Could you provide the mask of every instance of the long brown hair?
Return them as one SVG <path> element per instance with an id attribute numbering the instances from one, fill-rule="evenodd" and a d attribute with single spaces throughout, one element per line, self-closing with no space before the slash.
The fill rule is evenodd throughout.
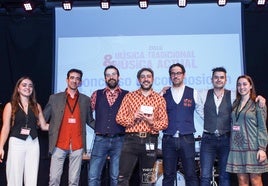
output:
<path id="1" fill-rule="evenodd" d="M 12 126 L 14 125 L 15 117 L 15 115 L 19 108 L 20 100 L 20 93 L 18 92 L 18 88 L 23 80 L 27 79 L 33 82 L 30 77 L 24 76 L 17 81 L 17 82 L 14 88 L 14 89 L 11 100 L 12 113 L 11 111 Z M 38 119 L 39 110 L 38 109 L 36 98 L 36 93 L 33 84 L 33 89 L 32 93 L 29 98 L 29 107 L 34 113 L 37 119 Z"/>
<path id="2" fill-rule="evenodd" d="M 252 88 L 251 87 L 250 94 L 250 99 L 254 101 L 256 98 L 256 92 L 255 87 L 253 81 L 251 77 L 247 75 L 242 75 L 237 78 L 236 87 L 236 100 L 234 102 L 233 108 L 237 106 L 240 102 L 241 98 L 241 96 L 238 91 L 237 87 L 238 83 L 238 81 L 242 78 L 246 79 L 250 84 Z"/>

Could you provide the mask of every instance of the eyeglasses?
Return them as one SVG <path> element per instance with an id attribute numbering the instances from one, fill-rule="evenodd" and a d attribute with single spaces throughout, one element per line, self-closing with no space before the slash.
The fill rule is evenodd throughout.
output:
<path id="1" fill-rule="evenodd" d="M 105 78 L 106 76 L 108 78 L 113 76 L 113 77 L 117 75 L 117 73 L 115 72 L 110 74 L 105 74 Z"/>
<path id="2" fill-rule="evenodd" d="M 185 73 L 181 72 L 171 72 L 170 75 L 174 77 L 174 76 L 178 75 L 179 76 Z"/>

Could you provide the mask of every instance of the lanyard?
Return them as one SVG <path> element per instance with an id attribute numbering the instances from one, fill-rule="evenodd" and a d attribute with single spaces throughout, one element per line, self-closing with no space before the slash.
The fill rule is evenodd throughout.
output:
<path id="1" fill-rule="evenodd" d="M 28 127 L 29 117 L 27 113 L 25 116 L 25 128 L 27 128 Z"/>
<path id="2" fill-rule="evenodd" d="M 23 112 L 25 115 L 25 128 L 29 127 L 28 126 L 29 118 L 29 112 L 28 112 L 26 113 L 24 109 L 23 105 L 19 99 L 19 105 L 23 111 Z M 29 111 L 29 109 L 27 110 Z M 29 106 L 28 105 L 28 107 L 29 107 Z"/>
<path id="3" fill-rule="evenodd" d="M 242 111 L 246 106 L 247 105 L 250 99 L 250 98 L 247 100 L 246 104 L 243 106 L 243 108 L 240 109 L 240 111 L 238 112 L 238 108 L 239 108 L 239 106 L 236 108 L 236 113 L 235 116 L 236 116 L 236 123 L 238 121 L 240 114 Z M 241 100 L 240 100 L 240 103 L 241 103 Z M 240 105 L 240 104 L 239 105 Z"/>
<path id="4" fill-rule="evenodd" d="M 68 100 L 68 99 L 67 97 L 66 101 L 68 108 L 72 115 L 73 115 L 73 114 L 78 102 L 79 95 L 78 93 L 76 100 L 75 99 L 75 103 L 72 109 L 71 106 Z"/>

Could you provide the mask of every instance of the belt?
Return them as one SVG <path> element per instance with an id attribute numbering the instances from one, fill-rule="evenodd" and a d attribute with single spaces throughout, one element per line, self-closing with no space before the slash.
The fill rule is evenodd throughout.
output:
<path id="1" fill-rule="evenodd" d="M 230 136 L 230 132 L 222 133 L 224 134 L 216 133 L 212 133 L 204 131 L 203 133 L 205 134 L 212 135 L 217 137 L 224 136 Z"/>
<path id="2" fill-rule="evenodd" d="M 163 136 L 176 138 L 181 137 L 193 135 L 193 133 L 187 134 L 183 134 L 179 133 L 178 136 L 179 137 L 174 137 L 174 135 L 168 134 L 163 134 L 165 135 Z"/>
<path id="3" fill-rule="evenodd" d="M 125 133 L 131 136 L 136 136 L 140 138 L 154 137 L 158 137 L 158 134 L 153 134 L 146 132 L 135 132 L 131 133 Z"/>
<path id="4" fill-rule="evenodd" d="M 99 136 L 112 138 L 117 137 L 123 136 L 126 135 L 121 133 L 119 134 L 102 134 L 96 133 L 96 136 Z"/>

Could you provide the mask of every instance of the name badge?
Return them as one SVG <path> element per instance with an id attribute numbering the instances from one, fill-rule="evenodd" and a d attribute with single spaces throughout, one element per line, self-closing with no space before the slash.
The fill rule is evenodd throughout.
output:
<path id="1" fill-rule="evenodd" d="M 233 127 L 233 131 L 240 131 L 240 126 L 234 125 Z"/>
<path id="2" fill-rule="evenodd" d="M 76 122 L 76 119 L 74 118 L 68 118 L 68 123 L 73 124 L 77 123 Z"/>
<path id="3" fill-rule="evenodd" d="M 24 127 L 22 128 L 21 129 L 20 134 L 25 135 L 30 135 L 30 133 L 31 129 L 29 128 Z"/>

